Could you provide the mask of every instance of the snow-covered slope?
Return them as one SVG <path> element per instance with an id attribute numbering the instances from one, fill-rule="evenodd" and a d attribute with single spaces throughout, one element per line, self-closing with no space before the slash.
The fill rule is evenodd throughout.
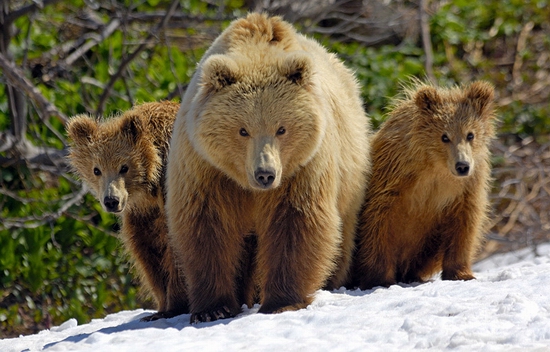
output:
<path id="1" fill-rule="evenodd" d="M 67 350 L 131 352 L 142 351 L 232 351 L 236 350 L 257 351 L 395 351 L 430 348 L 438 350 L 451 349 L 458 351 L 550 351 L 550 244 L 537 247 L 537 254 L 531 249 L 494 256 L 475 265 L 477 280 L 465 282 L 450 282 L 437 279 L 424 284 L 401 285 L 364 291 L 341 290 L 332 292 L 319 291 L 313 304 L 306 309 L 274 315 L 256 314 L 258 307 L 246 309 L 237 318 L 190 326 L 188 315 L 152 322 L 139 322 L 140 318 L 150 313 L 144 310 L 124 311 L 79 326 L 73 318 L 57 327 L 32 335 L 0 340 L 0 351 L 63 351 Z"/>

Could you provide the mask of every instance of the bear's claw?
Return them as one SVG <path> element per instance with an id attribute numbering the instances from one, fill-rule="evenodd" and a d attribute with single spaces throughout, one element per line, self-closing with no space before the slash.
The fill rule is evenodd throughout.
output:
<path id="1" fill-rule="evenodd" d="M 222 306 L 211 311 L 196 313 L 191 314 L 190 323 L 193 324 L 197 324 L 201 322 L 209 322 L 233 317 L 237 314 L 232 313 L 230 309 L 226 306 Z"/>

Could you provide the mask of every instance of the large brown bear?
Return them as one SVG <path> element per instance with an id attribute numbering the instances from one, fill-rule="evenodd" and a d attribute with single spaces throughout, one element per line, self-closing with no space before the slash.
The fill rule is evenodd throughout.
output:
<path id="1" fill-rule="evenodd" d="M 152 320 L 189 312 L 183 277 L 178 270 L 174 258 L 168 246 L 168 231 L 164 207 L 165 199 L 165 190 L 164 183 L 166 162 L 173 125 L 179 107 L 179 103 L 169 102 L 141 104 L 119 116 L 101 121 L 85 115 L 81 115 L 71 118 L 67 126 L 68 135 L 72 141 L 69 156 L 70 163 L 74 171 L 84 182 L 90 186 L 105 211 L 117 214 L 122 217 L 121 236 L 124 244 L 135 264 L 145 287 L 151 291 L 158 306 L 158 312 L 145 320 Z"/>
<path id="2" fill-rule="evenodd" d="M 236 316 L 240 310 L 237 297 L 243 281 L 239 274 L 246 234 L 257 234 L 256 278 L 259 286 L 262 314 L 304 308 L 312 301 L 315 291 L 323 287 L 338 287 L 346 281 L 354 242 L 354 230 L 363 196 L 369 164 L 369 121 L 362 107 L 358 85 L 351 71 L 316 42 L 297 33 L 292 26 L 281 19 L 260 14 L 250 14 L 245 18 L 234 21 L 216 40 L 203 58 L 185 94 L 174 128 L 167 174 L 167 210 L 171 244 L 181 256 L 182 267 L 187 281 L 192 323 Z"/>
<path id="3" fill-rule="evenodd" d="M 388 286 L 397 282 L 412 282 L 425 280 L 441 270 L 443 280 L 465 280 L 474 279 L 471 269 L 471 262 L 486 229 L 489 206 L 488 195 L 490 180 L 490 153 L 488 147 L 495 134 L 494 122 L 493 87 L 488 83 L 479 81 L 463 88 L 442 89 L 418 81 L 405 91 L 405 97 L 394 102 L 393 110 L 372 141 L 372 174 L 369 184 L 358 230 L 357 272 L 361 290 L 378 286 Z"/>

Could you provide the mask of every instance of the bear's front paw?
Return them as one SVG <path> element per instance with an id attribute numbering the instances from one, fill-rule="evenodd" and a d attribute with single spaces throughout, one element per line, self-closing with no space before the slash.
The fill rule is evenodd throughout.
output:
<path id="1" fill-rule="evenodd" d="M 475 278 L 470 270 L 456 271 L 445 271 L 445 269 L 442 273 L 442 280 L 461 280 L 466 281 L 475 279 Z"/>
<path id="2" fill-rule="evenodd" d="M 237 315 L 238 313 L 237 311 L 233 311 L 225 305 L 224 306 L 207 311 L 204 312 L 194 313 L 191 315 L 190 322 L 192 324 L 197 324 L 201 322 L 208 322 L 215 321 L 221 319 L 231 318 Z"/>
<path id="3" fill-rule="evenodd" d="M 360 283 L 359 288 L 363 290 L 373 289 L 375 287 L 389 287 L 396 284 L 397 282 L 393 277 L 393 275 L 379 275 L 369 274 L 371 275 L 366 275 L 360 279 Z"/>
<path id="4" fill-rule="evenodd" d="M 189 312 L 188 311 L 180 309 L 173 309 L 175 310 L 161 311 L 160 311 L 151 315 L 142 318 L 139 320 L 143 322 L 147 322 L 154 321 L 160 319 L 168 319 L 182 314 L 186 314 Z"/>
<path id="5" fill-rule="evenodd" d="M 309 305 L 306 303 L 297 303 L 295 304 L 282 306 L 265 304 L 262 305 L 259 310 L 259 313 L 269 314 L 273 314 L 280 313 L 287 311 L 295 311 L 306 307 Z"/>

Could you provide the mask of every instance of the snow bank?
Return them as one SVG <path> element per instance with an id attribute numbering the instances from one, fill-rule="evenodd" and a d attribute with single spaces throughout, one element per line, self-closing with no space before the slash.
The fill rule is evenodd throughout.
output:
<path id="1" fill-rule="evenodd" d="M 536 252 L 530 249 L 494 256 L 479 263 L 474 267 L 478 280 L 463 282 L 452 282 L 436 279 L 424 284 L 401 285 L 364 291 L 356 290 L 318 291 L 314 302 L 306 309 L 274 315 L 255 314 L 259 308 L 245 309 L 237 318 L 190 326 L 188 315 L 152 322 L 139 322 L 140 318 L 152 312 L 142 310 L 124 311 L 81 325 L 71 319 L 57 327 L 32 335 L 0 340 L 0 351 L 112 351 L 116 352 L 196 350 L 299 351 L 376 351 L 426 349 L 452 349 L 458 351 L 491 351 L 550 350 L 550 244 L 537 247 Z"/>

